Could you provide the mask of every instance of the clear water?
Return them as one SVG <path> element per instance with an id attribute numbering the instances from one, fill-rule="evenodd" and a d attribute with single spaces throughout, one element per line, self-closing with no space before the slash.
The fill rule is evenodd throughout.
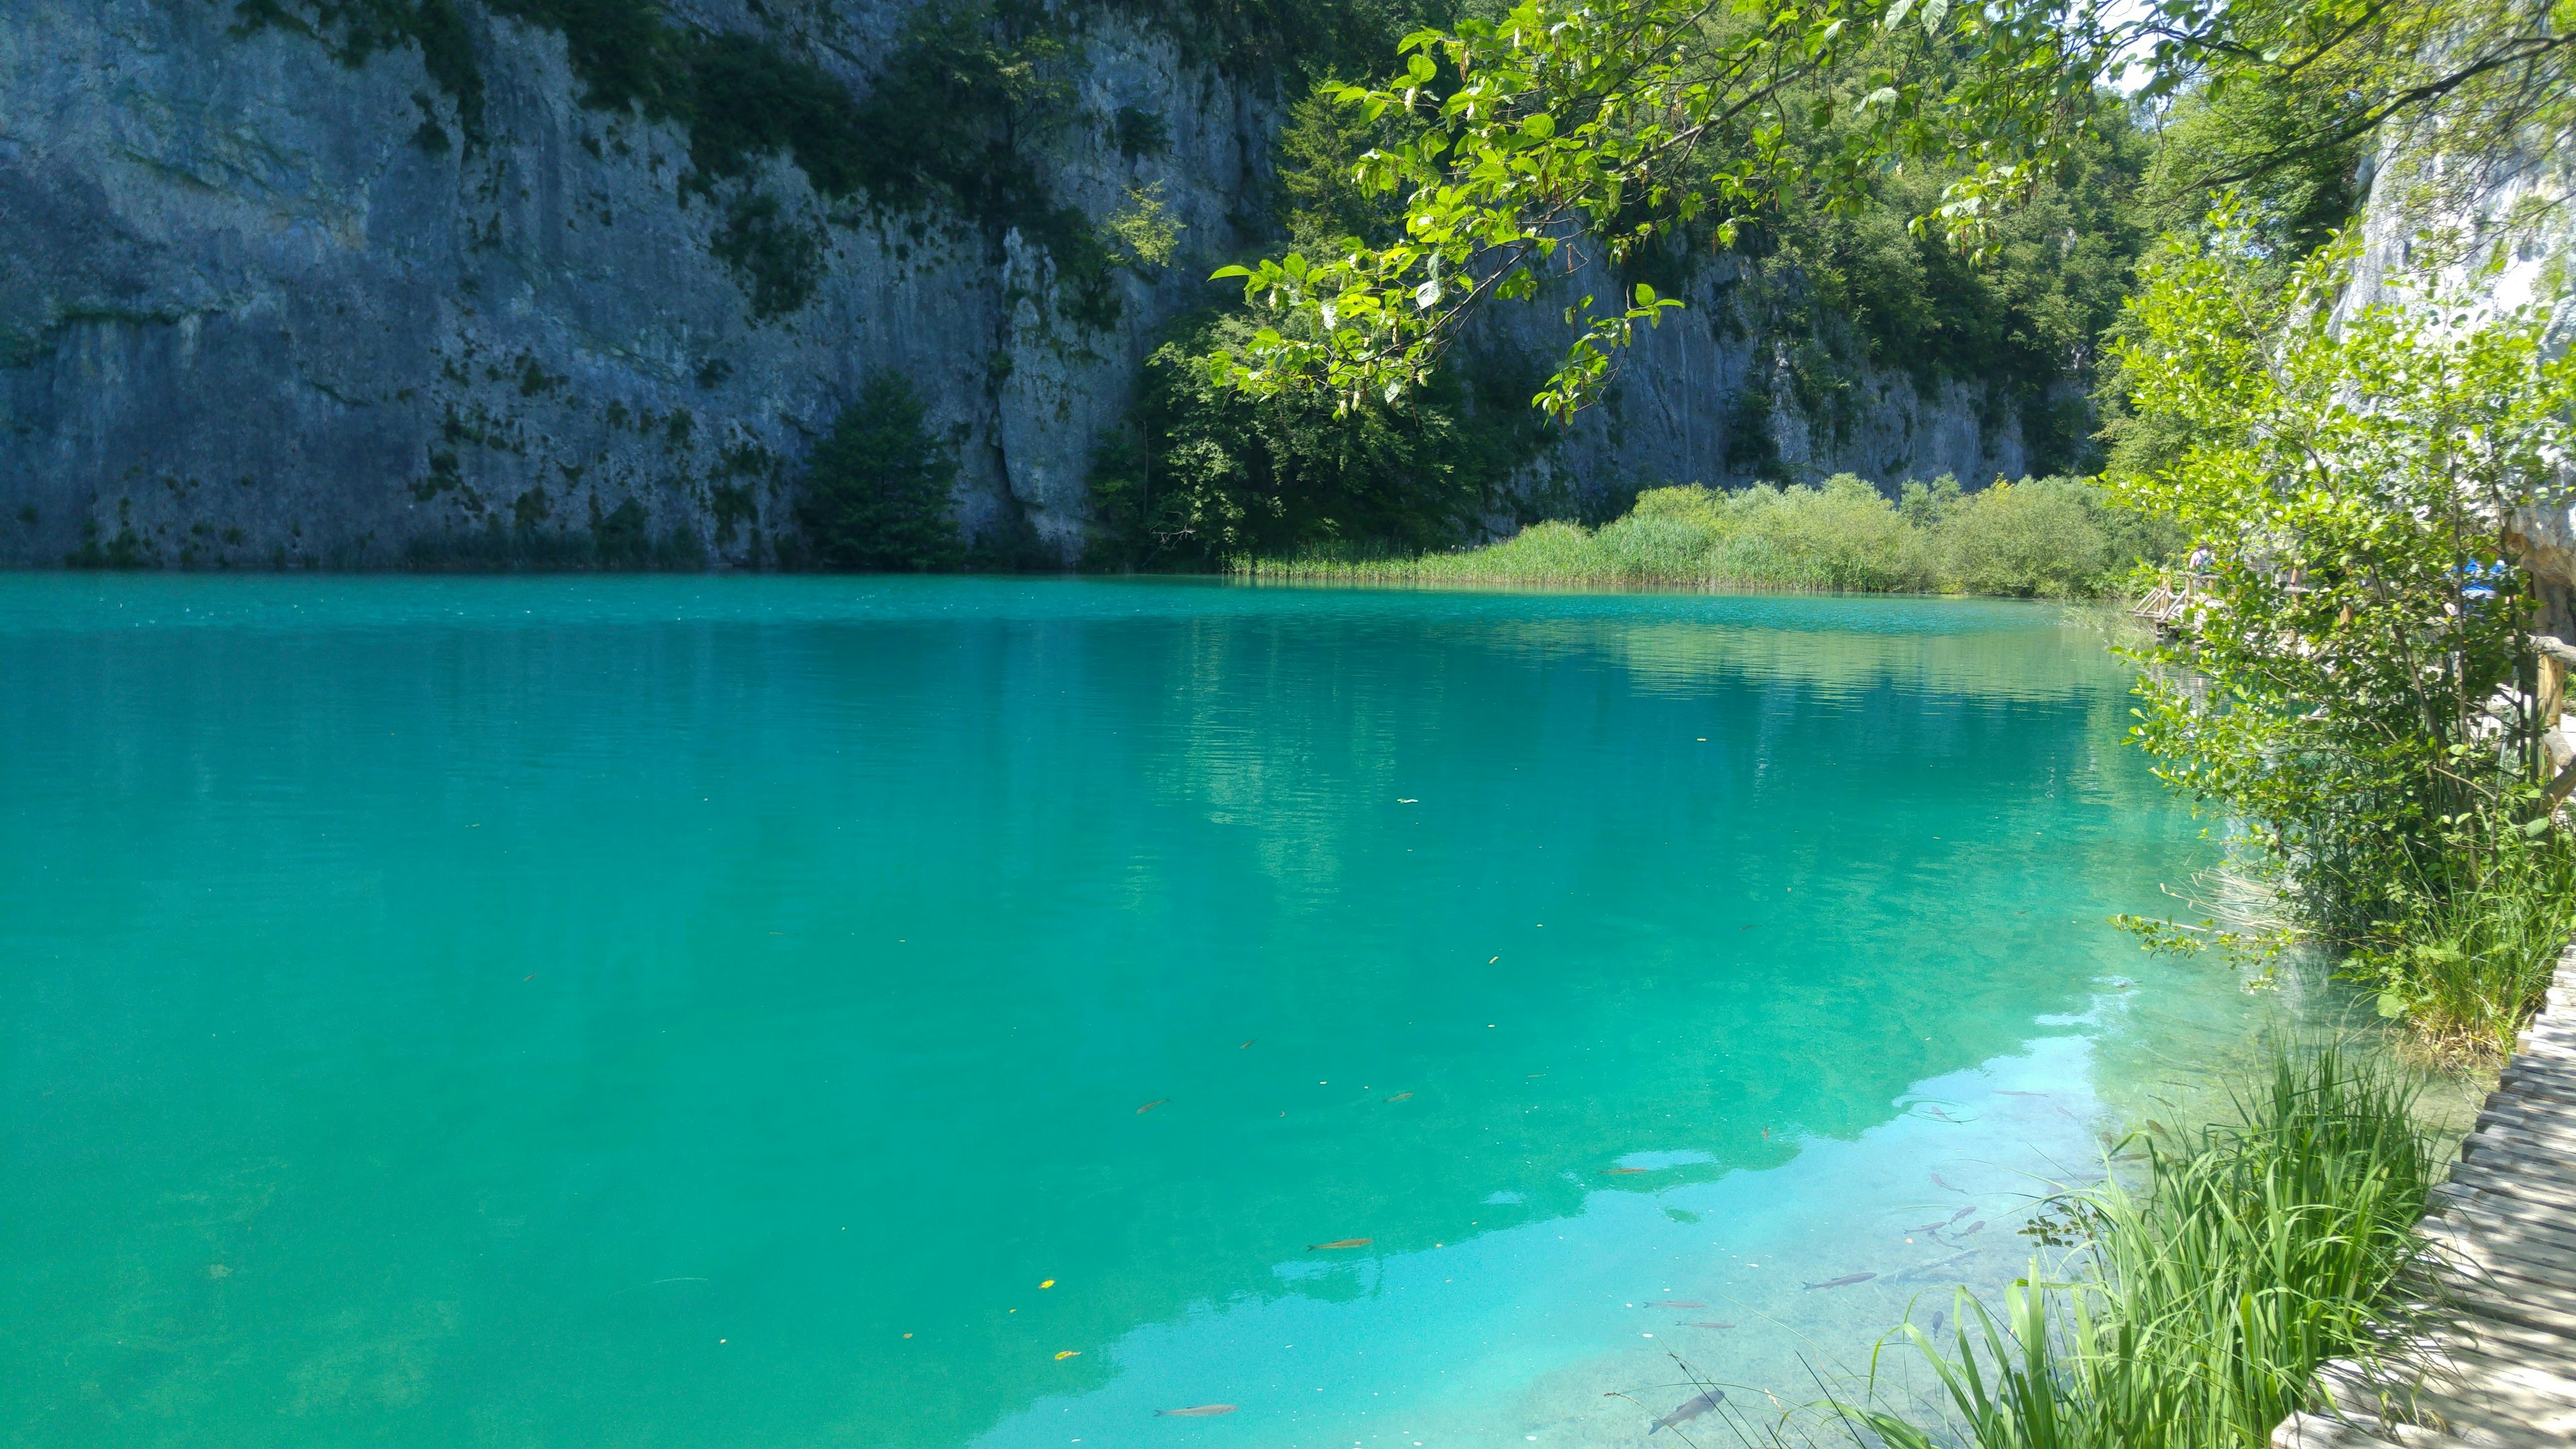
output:
<path id="1" fill-rule="evenodd" d="M 1068 581 L 116 579 L 0 577 L 0 1442 L 15 1445 L 1589 1445 L 1637 1443 L 1690 1375 L 1730 1386 L 1729 1411 L 1798 1402 L 1945 1282 L 2008 1280 L 2033 1250 L 2011 1230 L 2037 1181 L 2096 1162 L 2104 1100 L 2236 1030 L 2247 1009 L 2229 980 L 2144 959 L 2103 922 L 2206 861 L 2210 848 L 2121 745 L 2125 678 L 2089 625 L 2051 608 L 1950 601 L 1340 592 Z"/>

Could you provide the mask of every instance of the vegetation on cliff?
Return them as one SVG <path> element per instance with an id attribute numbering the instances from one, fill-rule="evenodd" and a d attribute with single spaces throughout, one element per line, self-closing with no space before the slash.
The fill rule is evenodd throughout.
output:
<path id="1" fill-rule="evenodd" d="M 950 489 L 958 466 L 953 446 L 928 432 L 919 396 L 901 374 L 881 369 L 868 376 L 857 400 L 841 414 L 832 432 L 810 453 L 800 485 L 797 514 L 810 564 L 827 569 L 892 572 L 915 572 L 959 567 L 967 554 L 951 511 Z"/>

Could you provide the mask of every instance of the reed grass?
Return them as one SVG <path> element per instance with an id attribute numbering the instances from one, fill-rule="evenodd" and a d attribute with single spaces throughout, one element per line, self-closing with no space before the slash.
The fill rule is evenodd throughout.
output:
<path id="1" fill-rule="evenodd" d="M 2278 1054 L 2266 1076 L 2236 1095 L 2236 1122 L 2208 1128 L 2178 1152 L 2151 1151 L 2146 1183 L 2133 1189 L 2114 1182 L 2059 1200 L 2085 1237 L 2062 1282 L 2044 1281 L 2037 1272 L 2006 1292 L 2001 1316 L 1963 1291 L 1954 1345 L 1944 1345 L 1911 1324 L 1900 1331 L 1937 1377 L 1947 1421 L 1927 1424 L 1873 1402 L 1843 1411 L 1895 1449 L 1927 1449 L 1952 1442 L 1991 1449 L 2261 1449 L 2279 1419 L 2312 1403 L 2311 1374 L 2329 1358 L 2367 1359 L 2392 1313 L 2393 1289 L 2421 1252 L 2412 1229 L 2437 1168 L 2431 1137 L 2416 1123 L 2414 1093 L 2391 1071 L 2327 1048 Z"/>
<path id="2" fill-rule="evenodd" d="M 2432 1059 L 2446 1067 L 2488 1066 L 2510 1054 L 2516 1033 L 2541 1005 L 2561 951 L 2576 929 L 2576 844 L 2555 830 L 2535 839 L 2508 828 L 2489 849 L 2459 853 L 2454 878 L 2409 894 L 2409 908 L 2385 941 L 2353 952 L 2341 966 L 2342 975 L 2378 991 L 2381 1015 L 2403 1018 Z"/>
<path id="3" fill-rule="evenodd" d="M 2028 479 L 1964 493 L 1953 480 L 1907 485 L 1897 501 L 1847 473 L 1814 487 L 1762 485 L 1728 492 L 1695 486 L 1647 489 L 1626 515 L 1595 530 L 1562 520 L 1533 524 L 1511 539 L 1473 550 L 1399 558 L 1316 551 L 1284 559 L 1239 559 L 1234 571 L 1258 577 L 1317 581 L 1535 584 L 1578 587 L 1755 588 L 1857 592 L 1950 592 L 2023 597 L 2080 598 L 2116 593 L 2136 564 L 2170 552 L 2169 529 L 2110 510 L 2095 487 L 2075 478 Z"/>

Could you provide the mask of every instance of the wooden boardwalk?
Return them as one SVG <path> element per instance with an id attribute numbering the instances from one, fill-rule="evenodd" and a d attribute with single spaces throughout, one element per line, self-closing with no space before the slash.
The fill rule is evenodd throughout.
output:
<path id="1" fill-rule="evenodd" d="M 2560 960 L 2542 1013 L 2522 1035 L 2446 1183 L 2439 1187 L 2419 1229 L 2433 1249 L 2433 1279 L 2443 1288 L 2439 1330 L 2390 1344 L 2388 1356 L 2367 1368 L 2351 1362 L 2328 1363 L 2318 1373 L 2332 1412 L 2292 1415 L 2272 1435 L 2278 1449 L 2345 1449 L 2576 1446 L 2576 944 Z"/>

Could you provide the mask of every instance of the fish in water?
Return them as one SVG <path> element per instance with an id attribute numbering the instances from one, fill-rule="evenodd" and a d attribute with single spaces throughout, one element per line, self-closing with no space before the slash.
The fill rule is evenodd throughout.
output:
<path id="1" fill-rule="evenodd" d="M 1257 1039 L 1248 1039 L 1239 1045 L 1239 1049 L 1247 1049 L 1254 1044 Z"/>
<path id="2" fill-rule="evenodd" d="M 1921 1104 L 1924 1113 L 1944 1122 L 1955 1122 L 1956 1119 L 1950 1118 L 1937 1104 Z"/>
<path id="3" fill-rule="evenodd" d="M 1873 1280 L 1878 1275 L 1872 1272 L 1858 1272 L 1820 1282 L 1803 1284 L 1803 1289 L 1807 1291 L 1837 1288 L 1855 1285 Z"/>
<path id="4" fill-rule="evenodd" d="M 1731 1330 L 1736 1326 L 1731 1323 L 1721 1322 L 1686 1322 L 1677 1325 L 1702 1329 L 1725 1330 Z"/>
<path id="5" fill-rule="evenodd" d="M 2037 1098 L 2044 1098 L 2050 1094 L 2042 1092 L 2010 1089 L 1995 1089 L 1994 1095 Z"/>
<path id="6" fill-rule="evenodd" d="M 1965 1189 L 1960 1189 L 1949 1183 L 1936 1172 L 1932 1172 L 1929 1179 L 1936 1185 L 1950 1191 L 1965 1193 Z"/>
<path id="7" fill-rule="evenodd" d="M 1981 1219 L 1964 1228 L 1957 1229 L 1951 1233 L 1951 1237 L 1958 1238 L 1968 1236 L 1980 1230 L 1987 1225 L 1985 1220 Z"/>
<path id="8" fill-rule="evenodd" d="M 1170 1099 L 1155 1099 L 1135 1109 L 1136 1113 L 1140 1115 L 1154 1108 L 1167 1103 Z"/>
<path id="9" fill-rule="evenodd" d="M 1951 1216 L 1943 1226 L 1954 1224 L 1971 1215 L 1975 1210 L 1974 1205 L 1964 1206 Z"/>
<path id="10" fill-rule="evenodd" d="M 1665 1428 L 1674 1428 L 1698 1417 L 1717 1407 L 1726 1398 L 1723 1389 L 1712 1389 L 1691 1399 L 1655 1421 L 1649 1431 L 1650 1435 Z"/>
<path id="11" fill-rule="evenodd" d="M 1603 1175 L 1631 1175 L 1647 1173 L 1650 1169 L 1621 1166 L 1601 1170 Z"/>
<path id="12" fill-rule="evenodd" d="M 1646 1305 L 1652 1307 L 1666 1307 L 1692 1309 L 1704 1308 L 1704 1303 L 1692 1301 L 1660 1301 Z"/>
<path id="13" fill-rule="evenodd" d="M 1407 1091 L 1394 1094 L 1384 1100 L 1388 1102 L 1393 1102 L 1407 1099 L 1414 1095 L 1411 1091 Z"/>
<path id="14" fill-rule="evenodd" d="M 1230 1404 L 1207 1404 L 1173 1409 L 1160 1409 L 1153 1412 L 1155 1417 L 1212 1417 L 1236 1412 L 1237 1406 Z"/>
<path id="15" fill-rule="evenodd" d="M 1349 1238 L 1308 1245 L 1308 1251 L 1351 1249 L 1370 1245 L 1373 1240 L 1369 1238 Z"/>

